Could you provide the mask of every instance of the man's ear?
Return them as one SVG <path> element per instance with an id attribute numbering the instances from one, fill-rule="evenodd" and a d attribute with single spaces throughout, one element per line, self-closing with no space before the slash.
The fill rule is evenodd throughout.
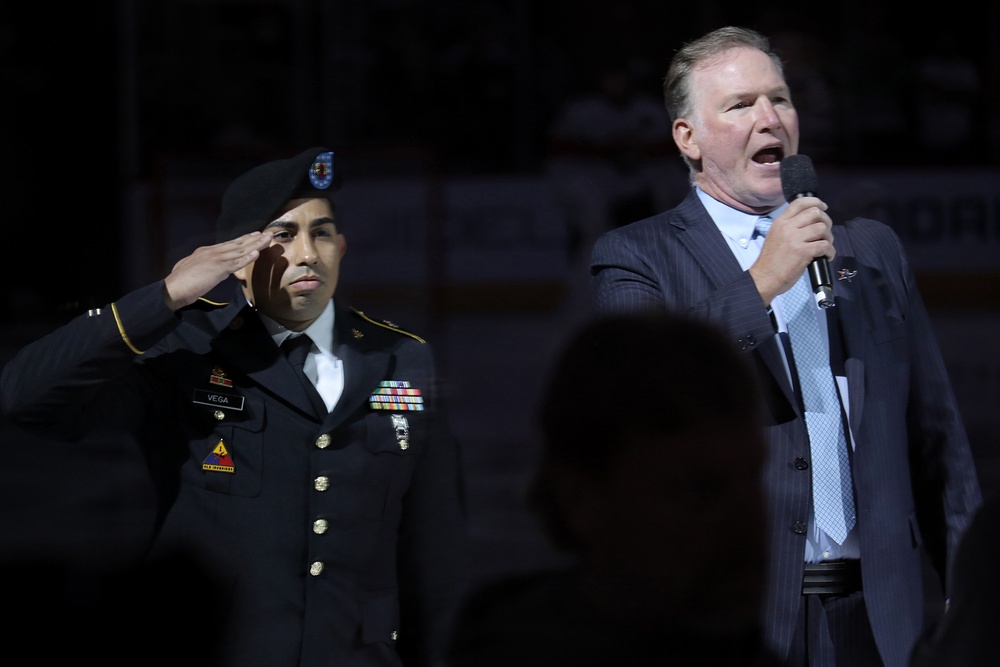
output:
<path id="1" fill-rule="evenodd" d="M 674 141 L 681 153 L 690 160 L 695 162 L 700 160 L 700 148 L 698 145 L 694 126 L 687 118 L 678 118 L 673 122 L 672 129 L 672 133 Z"/>

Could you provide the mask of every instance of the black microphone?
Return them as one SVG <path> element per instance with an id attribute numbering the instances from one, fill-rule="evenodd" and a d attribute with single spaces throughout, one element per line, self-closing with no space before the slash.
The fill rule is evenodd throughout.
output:
<path id="1" fill-rule="evenodd" d="M 784 157 L 780 163 L 780 173 L 784 197 L 789 202 L 800 197 L 811 196 L 816 196 L 817 184 L 818 179 L 811 159 L 805 155 L 798 154 Z M 812 260 L 808 266 L 808 272 L 817 304 L 821 308 L 828 308 L 834 306 L 832 282 L 828 259 L 823 255 Z"/>

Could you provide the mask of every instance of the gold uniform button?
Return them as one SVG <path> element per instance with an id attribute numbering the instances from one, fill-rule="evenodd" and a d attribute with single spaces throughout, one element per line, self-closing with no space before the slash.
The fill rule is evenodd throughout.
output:
<path id="1" fill-rule="evenodd" d="M 214 413 L 214 418 L 219 421 L 221 421 L 225 419 L 225 413 L 221 410 L 216 410 Z"/>
<path id="2" fill-rule="evenodd" d="M 408 449 L 409 445 L 408 440 L 404 438 L 398 441 L 401 449 L 404 450 Z"/>
<path id="3" fill-rule="evenodd" d="M 313 532 L 317 534 L 323 534 L 327 531 L 328 527 L 328 521 L 324 519 L 317 519 L 313 524 Z"/>
<path id="4" fill-rule="evenodd" d="M 395 630 L 391 632 L 391 639 L 394 641 L 398 640 L 398 631 L 395 631 Z"/>
<path id="5" fill-rule="evenodd" d="M 319 576 L 323 572 L 324 568 L 324 563 L 317 561 L 310 565 L 309 571 L 312 576 Z"/>
<path id="6" fill-rule="evenodd" d="M 324 434 L 319 436 L 315 442 L 317 448 L 324 449 L 330 445 L 331 441 L 331 436 L 328 434 Z"/>
<path id="7" fill-rule="evenodd" d="M 326 491 L 329 487 L 329 478 L 325 476 L 320 476 L 314 479 L 314 486 L 315 490 L 320 491 Z"/>

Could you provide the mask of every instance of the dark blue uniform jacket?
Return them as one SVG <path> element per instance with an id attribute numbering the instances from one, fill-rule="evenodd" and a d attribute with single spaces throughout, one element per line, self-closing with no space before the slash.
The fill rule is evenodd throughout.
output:
<path id="1" fill-rule="evenodd" d="M 164 305 L 162 282 L 133 292 L 102 311 L 81 316 L 20 352 L 4 369 L 1 386 L 3 411 L 18 424 L 45 436 L 74 440 L 93 433 L 129 433 L 147 456 L 159 503 L 151 554 L 182 551 L 194 554 L 232 599 L 231 612 L 216 628 L 191 628 L 194 633 L 217 632 L 228 665 L 279 667 L 431 665 L 440 653 L 467 569 L 459 455 L 444 412 L 430 346 L 418 337 L 337 304 L 333 345 L 345 369 L 345 389 L 333 411 L 317 410 L 302 383 L 241 295 L 229 305 L 202 301 L 175 314 Z"/>

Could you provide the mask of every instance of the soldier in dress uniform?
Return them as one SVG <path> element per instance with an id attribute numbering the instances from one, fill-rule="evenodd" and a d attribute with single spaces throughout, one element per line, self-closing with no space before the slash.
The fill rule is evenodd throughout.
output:
<path id="1" fill-rule="evenodd" d="M 155 488 L 158 511 L 148 558 L 180 552 L 193 555 L 226 597 L 228 616 L 215 627 L 191 627 L 190 633 L 218 633 L 225 665 L 280 667 L 333 665 L 351 667 L 431 666 L 439 661 L 457 601 L 463 593 L 468 569 L 458 446 L 449 428 L 430 346 L 420 337 L 343 304 L 334 294 L 346 245 L 335 216 L 333 151 L 317 146 L 292 157 L 261 164 L 236 179 L 223 196 L 216 244 L 199 248 L 177 263 L 166 278 L 82 315 L 20 351 L 3 369 L 1 395 L 4 414 L 22 427 L 48 437 L 77 441 L 92 433 L 128 432 L 143 449 Z M 232 276 L 239 285 L 229 303 L 213 303 L 203 297 Z M 153 626 L 144 639 L 152 651 L 159 640 Z"/>

